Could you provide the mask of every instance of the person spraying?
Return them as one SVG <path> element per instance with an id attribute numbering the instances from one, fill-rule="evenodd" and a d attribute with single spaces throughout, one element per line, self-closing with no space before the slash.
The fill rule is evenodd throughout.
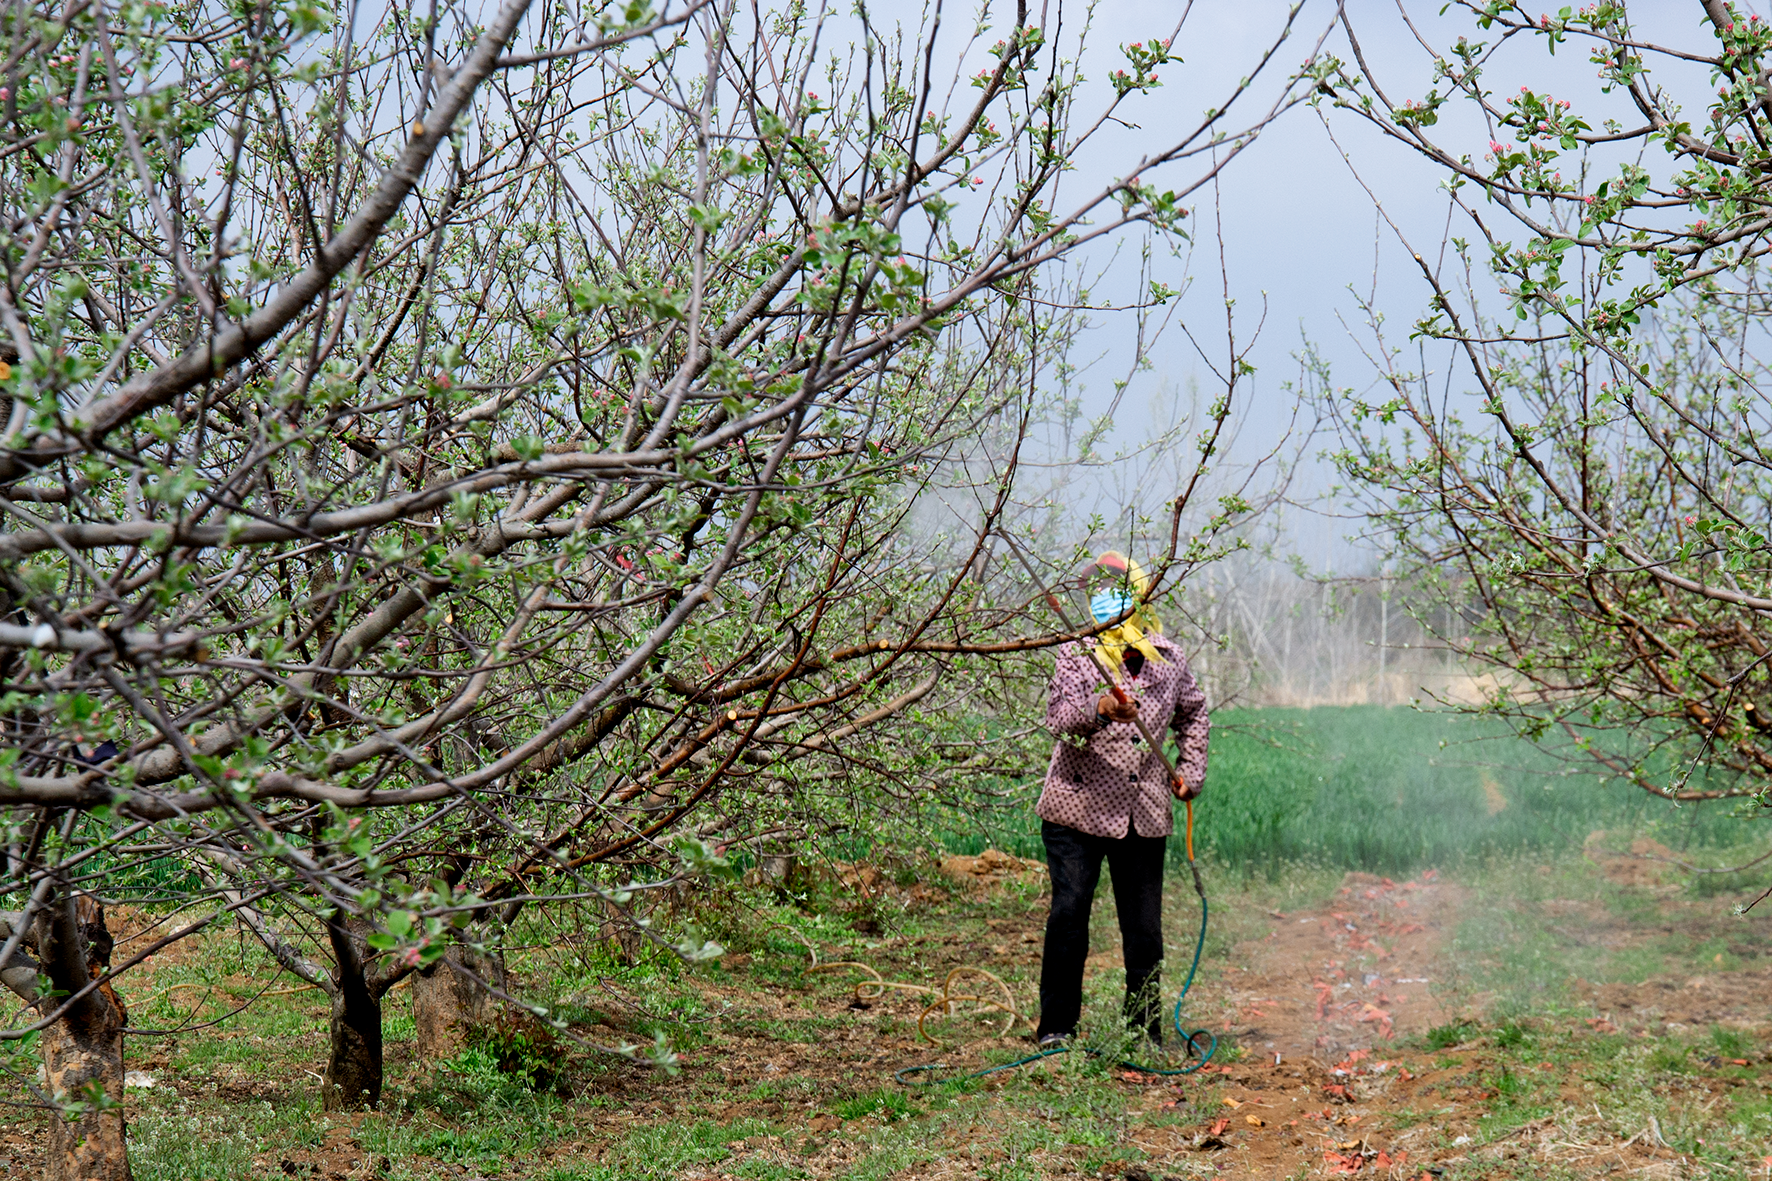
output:
<path id="1" fill-rule="evenodd" d="M 1040 1016 L 1036 1037 L 1042 1047 L 1060 1046 L 1076 1034 L 1093 899 L 1104 859 L 1109 867 L 1123 941 L 1126 980 L 1125 1019 L 1160 1046 L 1163 1037 L 1160 993 L 1162 883 L 1173 824 L 1172 799 L 1190 801 L 1200 793 L 1206 772 L 1210 723 L 1205 700 L 1182 651 L 1162 634 L 1160 622 L 1146 601 L 1150 580 L 1139 564 L 1111 550 L 1100 555 L 1087 572 L 1091 612 L 1097 624 L 1118 621 L 1092 639 L 1079 640 L 1060 648 L 1049 687 L 1046 723 L 1057 739 L 1036 811 L 1041 820 L 1052 891 L 1040 982 Z M 1176 733 L 1180 751 L 1172 780 L 1162 752 L 1153 748 L 1167 729 Z"/>

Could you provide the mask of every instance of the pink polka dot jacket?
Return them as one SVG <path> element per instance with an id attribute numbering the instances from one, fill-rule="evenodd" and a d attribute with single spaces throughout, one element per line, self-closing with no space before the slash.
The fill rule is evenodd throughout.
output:
<path id="1" fill-rule="evenodd" d="M 1158 757 L 1150 750 L 1133 723 L 1108 723 L 1097 715 L 1096 701 L 1108 692 L 1105 675 L 1081 641 L 1060 648 L 1049 689 L 1046 724 L 1057 740 L 1036 812 L 1043 819 L 1101 837 L 1120 838 L 1133 831 L 1142 836 L 1166 836 L 1172 832 L 1172 792 Z M 1146 662 L 1137 677 L 1122 676 L 1122 685 L 1135 699 L 1148 726 L 1160 738 L 1166 726 L 1177 734 L 1181 754 L 1176 766 L 1190 785 L 1202 785 L 1206 773 L 1210 725 L 1205 699 L 1181 650 L 1161 634 L 1149 636 L 1163 660 Z"/>

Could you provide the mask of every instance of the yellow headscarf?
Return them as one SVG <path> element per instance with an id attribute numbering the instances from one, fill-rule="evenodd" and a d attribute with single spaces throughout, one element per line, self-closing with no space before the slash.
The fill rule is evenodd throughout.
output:
<path id="1" fill-rule="evenodd" d="M 1113 618 L 1137 603 L 1131 614 L 1118 624 L 1097 636 L 1103 654 L 1115 669 L 1123 669 L 1124 654 L 1128 648 L 1135 648 L 1148 660 L 1162 661 L 1161 656 L 1147 635 L 1161 633 L 1161 625 L 1150 603 L 1142 601 L 1149 591 L 1151 580 L 1140 564 L 1116 551 L 1104 551 L 1096 560 L 1093 568 L 1115 579 L 1115 588 L 1092 595 L 1090 607 L 1095 622 L 1100 623 Z"/>

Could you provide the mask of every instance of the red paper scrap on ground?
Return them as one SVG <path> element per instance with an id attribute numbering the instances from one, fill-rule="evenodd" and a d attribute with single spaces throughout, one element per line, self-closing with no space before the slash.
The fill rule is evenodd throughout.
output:
<path id="1" fill-rule="evenodd" d="M 1391 1039 L 1393 1032 L 1393 1019 L 1390 1013 L 1369 1003 L 1364 1003 L 1355 1019 L 1359 1022 L 1375 1022 L 1380 1024 L 1379 1036 L 1383 1039 Z"/>

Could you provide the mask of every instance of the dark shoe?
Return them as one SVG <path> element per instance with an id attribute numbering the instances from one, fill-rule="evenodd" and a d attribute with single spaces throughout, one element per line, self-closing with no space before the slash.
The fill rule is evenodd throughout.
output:
<path id="1" fill-rule="evenodd" d="M 1051 1032 L 1040 1036 L 1037 1045 L 1042 1049 L 1068 1047 L 1074 1036 L 1072 1033 Z"/>

